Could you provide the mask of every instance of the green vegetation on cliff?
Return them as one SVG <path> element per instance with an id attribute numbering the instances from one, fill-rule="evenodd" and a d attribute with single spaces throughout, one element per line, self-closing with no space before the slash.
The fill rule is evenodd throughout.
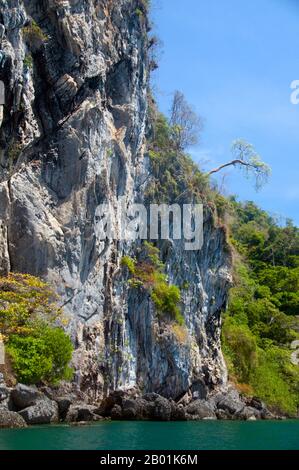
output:
<path id="1" fill-rule="evenodd" d="M 185 199 L 192 200 L 195 202 L 206 200 L 209 190 L 208 177 L 201 172 L 190 156 L 183 151 L 178 150 L 176 139 L 176 131 L 163 114 L 158 114 L 155 118 L 153 126 L 153 138 L 150 144 L 149 154 L 151 165 L 151 180 L 146 190 L 146 196 L 147 200 L 157 203 L 171 203 L 180 202 Z"/>
<path id="2" fill-rule="evenodd" d="M 180 290 L 177 286 L 169 284 L 166 276 L 164 272 L 165 268 L 164 264 L 160 261 L 159 254 L 159 249 L 152 244 L 145 241 L 140 251 L 138 261 L 130 257 L 126 256 L 122 258 L 122 265 L 127 268 L 131 277 L 129 282 L 132 288 L 142 288 L 148 291 L 159 315 L 169 317 L 174 320 L 180 325 L 184 325 L 184 320 L 179 307 L 180 298 L 181 298 Z"/>
<path id="3" fill-rule="evenodd" d="M 238 385 L 240 389 L 258 396 L 274 408 L 291 414 L 296 413 L 299 403 L 299 367 L 290 362 L 291 351 L 290 345 L 293 340 L 298 339 L 299 324 L 297 316 L 299 309 L 299 231 L 289 220 L 285 227 L 281 227 L 265 212 L 261 210 L 252 202 L 241 204 L 232 198 L 226 201 L 226 209 L 230 222 L 231 243 L 234 251 L 234 286 L 230 292 L 229 307 L 224 319 L 223 330 L 223 349 L 229 369 L 230 376 Z"/>
<path id="4" fill-rule="evenodd" d="M 34 276 L 13 273 L 6 277 L 0 277 L 0 334 L 6 345 L 6 349 L 11 359 L 14 371 L 19 381 L 29 384 L 44 382 L 53 384 L 62 379 L 71 379 L 72 371 L 68 366 L 72 356 L 73 347 L 70 339 L 61 327 L 64 323 L 61 310 L 57 305 L 57 298 L 47 284 Z"/>
<path id="5" fill-rule="evenodd" d="M 23 33 L 26 41 L 30 47 L 34 47 L 39 46 L 43 43 L 48 40 L 48 36 L 44 33 L 40 27 L 36 22 L 36 21 L 32 19 L 30 23 L 26 26 L 23 29 Z"/>

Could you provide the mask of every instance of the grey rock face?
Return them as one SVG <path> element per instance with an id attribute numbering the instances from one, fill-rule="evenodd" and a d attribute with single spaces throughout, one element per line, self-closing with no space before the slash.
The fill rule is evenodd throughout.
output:
<path id="1" fill-rule="evenodd" d="M 23 428 L 27 426 L 26 422 L 25 421 L 18 413 L 4 409 L 0 407 L 0 428 Z"/>
<path id="2" fill-rule="evenodd" d="M 24 409 L 19 412 L 20 416 L 26 421 L 26 423 L 31 425 L 38 424 L 44 424 L 57 423 L 59 420 L 58 406 L 57 403 L 48 399 L 44 399 L 39 401 L 34 405 Z"/>
<path id="3" fill-rule="evenodd" d="M 69 329 L 76 348 L 73 360 L 77 386 L 96 401 L 114 390 L 136 387 L 146 392 L 156 392 L 174 399 L 186 393 L 195 382 L 194 398 L 203 398 L 206 391 L 226 383 L 226 371 L 220 345 L 221 312 L 225 306 L 230 279 L 230 258 L 223 229 L 215 226 L 211 211 L 206 211 L 204 223 L 204 246 L 200 252 L 186 252 L 182 241 L 166 242 L 160 246 L 170 282 L 180 286 L 185 282 L 189 285 L 182 293 L 182 312 L 186 320 L 187 340 L 182 345 L 170 324 L 159 320 L 147 293 L 130 289 L 126 277 L 120 266 L 123 254 L 134 254 L 134 248 L 130 242 L 110 240 L 101 242 L 97 237 L 97 206 L 103 202 L 115 209 L 119 197 L 123 195 L 126 204 L 143 201 L 143 183 L 148 175 L 148 160 L 145 150 L 145 135 L 147 131 L 148 44 L 146 19 L 135 13 L 139 0 L 99 0 L 54 2 L 50 0 L 25 2 L 16 0 L 13 9 L 8 1 L 0 0 L 4 10 L 0 57 L 0 80 L 5 81 L 6 101 L 0 135 L 0 271 L 27 272 L 47 279 L 61 296 L 65 312 L 70 320 Z M 22 29 L 32 17 L 39 25 L 45 38 L 32 44 Z M 113 228 L 119 231 L 119 220 L 113 219 Z M 28 58 L 31 54 L 33 66 L 28 66 Z"/>
<path id="4" fill-rule="evenodd" d="M 10 394 L 10 392 L 9 388 L 4 385 L 0 385 L 0 403 L 2 403 L 2 402 L 7 400 Z"/>
<path id="5" fill-rule="evenodd" d="M 12 391 L 11 396 L 13 403 L 17 409 L 21 410 L 36 404 L 37 400 L 43 397 L 42 393 L 38 391 L 36 387 L 30 387 L 23 384 L 17 384 L 15 388 Z"/>
<path id="6" fill-rule="evenodd" d="M 12 401 L 11 396 L 12 388 L 6 386 L 4 382 L 1 386 L 0 384 L 0 407 L 3 408 L 7 409 L 11 411 L 15 411 L 15 407 Z"/>
<path id="7" fill-rule="evenodd" d="M 195 399 L 206 399 L 208 395 L 208 388 L 203 380 L 202 379 L 200 380 L 194 381 L 191 388 L 192 396 Z"/>

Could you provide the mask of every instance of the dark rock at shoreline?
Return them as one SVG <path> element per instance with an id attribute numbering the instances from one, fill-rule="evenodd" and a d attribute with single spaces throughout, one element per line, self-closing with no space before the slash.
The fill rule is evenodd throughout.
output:
<path id="1" fill-rule="evenodd" d="M 251 398 L 246 400 L 248 406 L 251 406 L 260 411 L 264 411 L 266 408 L 265 404 L 258 398 L 257 397 L 253 397 Z"/>
<path id="2" fill-rule="evenodd" d="M 216 409 L 215 413 L 218 420 L 230 420 L 232 419 L 231 415 L 227 412 L 221 409 Z"/>
<path id="3" fill-rule="evenodd" d="M 114 391 L 116 392 L 112 392 L 109 396 L 104 398 L 101 403 L 97 410 L 97 414 L 101 415 L 105 417 L 110 416 L 111 412 L 115 405 L 117 405 L 121 407 L 123 400 L 126 396 L 125 392 L 121 391 Z"/>
<path id="4" fill-rule="evenodd" d="M 261 419 L 266 420 L 278 419 L 281 417 L 277 416 L 276 416 L 267 409 L 267 410 L 262 411 L 261 414 Z"/>
<path id="5" fill-rule="evenodd" d="M 219 392 L 215 394 L 207 399 L 186 400 L 177 402 L 168 399 L 155 393 L 148 393 L 141 397 L 129 397 L 123 392 L 111 396 L 104 400 L 104 407 L 102 404 L 97 411 L 104 409 L 108 416 L 115 420 L 156 420 L 160 421 L 205 420 L 215 419 L 228 420 L 250 420 L 275 418 L 260 400 L 254 399 L 243 399 L 240 395 L 238 391 L 231 387 L 225 392 Z"/>
<path id="6" fill-rule="evenodd" d="M 233 387 L 229 387 L 227 391 L 216 392 L 206 399 L 192 399 L 194 392 L 189 391 L 177 402 L 171 399 L 166 398 L 156 393 L 147 393 L 140 398 L 135 389 L 114 391 L 99 404 L 89 404 L 77 397 L 73 389 L 63 396 L 63 389 L 52 389 L 46 386 L 40 389 L 20 384 L 13 388 L 9 388 L 4 384 L 0 384 L 0 410 L 2 414 L 2 419 L 0 423 L 1 427 L 20 426 L 26 424 L 47 424 L 61 422 L 84 424 L 105 419 L 120 420 L 146 420 L 167 421 L 204 420 L 212 419 L 229 420 L 279 419 L 279 417 L 272 414 L 261 400 L 255 397 L 251 398 L 243 398 Z M 204 394 L 203 384 L 201 382 L 197 384 L 197 393 Z M 16 409 L 19 413 L 8 414 Z M 16 415 L 22 417 L 19 421 Z"/>
<path id="7" fill-rule="evenodd" d="M 197 400 L 192 402 L 188 405 L 186 409 L 187 417 L 189 416 L 190 419 L 201 419 L 212 418 L 216 419 L 215 409 L 212 403 L 208 401 L 204 400 Z"/>
<path id="8" fill-rule="evenodd" d="M 169 421 L 171 418 L 172 412 L 172 408 L 169 400 L 161 396 L 160 396 L 155 400 L 155 404 L 154 415 L 155 419 L 165 421 Z"/>
<path id="9" fill-rule="evenodd" d="M 122 410 L 121 406 L 116 404 L 117 405 L 114 405 L 111 411 L 111 419 L 114 420 L 121 420 L 123 417 Z"/>
<path id="10" fill-rule="evenodd" d="M 129 399 L 125 399 L 123 403 L 122 408 L 122 414 L 123 418 L 129 420 L 133 420 L 139 418 L 141 413 L 140 402 L 138 402 L 138 400 Z"/>
<path id="11" fill-rule="evenodd" d="M 261 415 L 260 411 L 254 408 L 250 407 L 244 406 L 242 410 L 237 413 L 236 412 L 235 419 L 245 420 L 256 419 L 261 419 Z"/>
<path id="12" fill-rule="evenodd" d="M 220 394 L 216 396 L 214 400 L 217 407 L 219 409 L 223 410 L 232 416 L 240 412 L 244 407 L 245 406 L 243 402 L 241 401 L 239 393 L 235 390 L 231 389 L 226 393 L 220 393 Z"/>
<path id="13" fill-rule="evenodd" d="M 182 404 L 178 404 L 173 401 L 171 403 L 172 410 L 171 413 L 171 420 L 174 421 L 183 421 L 187 420 L 186 410 Z"/>
<path id="14" fill-rule="evenodd" d="M 103 418 L 97 414 L 96 415 L 96 411 L 99 409 L 95 406 L 82 403 L 76 403 L 78 404 L 74 404 L 70 405 L 66 415 L 65 421 L 70 423 L 71 422 L 87 422 L 100 420 Z"/>
<path id="15" fill-rule="evenodd" d="M 35 387 L 22 384 L 17 384 L 15 388 L 11 391 L 11 396 L 13 403 L 18 410 L 21 410 L 36 404 L 38 400 L 45 396 Z"/>
<path id="16" fill-rule="evenodd" d="M 151 401 L 148 401 L 143 398 L 141 398 L 137 401 L 139 402 L 139 407 L 140 411 L 139 412 L 141 417 L 145 419 L 154 419 L 155 413 L 155 402 Z"/>
<path id="17" fill-rule="evenodd" d="M 110 415 L 113 420 L 121 420 L 119 419 L 128 420 L 146 420 L 161 419 L 157 417 L 159 402 L 156 408 L 156 403 L 152 401 L 148 401 L 143 398 L 137 398 L 135 399 L 125 399 L 121 405 L 115 404 L 112 409 Z M 165 399 L 168 405 L 170 406 L 169 402 Z"/>
<path id="18" fill-rule="evenodd" d="M 137 409 L 136 405 L 134 406 L 130 406 L 124 405 L 124 406 L 122 409 L 122 419 L 127 420 L 136 420 L 138 417 L 137 413 Z"/>
<path id="19" fill-rule="evenodd" d="M 57 405 L 58 403 L 59 416 L 60 420 L 64 421 L 65 420 L 70 407 L 72 403 L 71 399 L 70 399 L 67 397 L 61 397 L 57 399 L 56 398 Z"/>
<path id="20" fill-rule="evenodd" d="M 259 398 L 255 397 L 248 399 L 246 401 L 247 406 L 252 407 L 259 411 L 260 413 L 260 418 L 263 419 L 275 419 L 275 416 L 269 410 L 264 403 Z"/>
<path id="21" fill-rule="evenodd" d="M 38 401 L 35 405 L 31 406 L 19 411 L 19 414 L 23 417 L 27 424 L 44 424 L 57 423 L 59 420 L 59 416 L 58 407 L 57 403 L 46 398 Z"/>
<path id="22" fill-rule="evenodd" d="M 28 426 L 22 416 L 16 412 L 10 411 L 4 408 L 0 408 L 0 428 L 23 428 Z"/>

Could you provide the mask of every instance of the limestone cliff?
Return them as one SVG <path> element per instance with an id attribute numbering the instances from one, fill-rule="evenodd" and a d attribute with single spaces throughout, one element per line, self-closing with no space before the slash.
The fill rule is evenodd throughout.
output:
<path id="1" fill-rule="evenodd" d="M 226 373 L 220 346 L 221 312 L 225 306 L 230 279 L 230 259 L 223 230 L 216 227 L 210 212 L 206 211 L 204 226 L 204 245 L 201 251 L 187 252 L 180 241 L 161 246 L 170 281 L 176 285 L 189 284 L 184 290 L 181 308 L 189 331 L 185 341 L 179 341 L 169 323 L 159 320 L 147 292 L 130 289 L 120 265 L 122 256 L 135 248 L 128 243 L 115 241 L 99 242 L 96 236 L 96 207 L 105 202 L 113 209 L 119 197 L 124 196 L 128 204 L 143 199 L 142 189 L 150 168 L 146 154 L 146 136 L 149 131 L 147 98 L 149 71 L 146 2 L 139 0 L 0 0 L 0 78 L 5 84 L 5 102 L 0 133 L 0 266 L 2 272 L 13 271 L 26 272 L 47 278 L 61 296 L 64 308 L 70 319 L 70 329 L 76 349 L 74 356 L 76 385 L 93 397 L 100 397 L 112 390 L 136 386 L 143 391 L 154 391 L 169 397 L 178 397 L 192 388 L 204 397 L 206 390 L 226 382 Z"/>

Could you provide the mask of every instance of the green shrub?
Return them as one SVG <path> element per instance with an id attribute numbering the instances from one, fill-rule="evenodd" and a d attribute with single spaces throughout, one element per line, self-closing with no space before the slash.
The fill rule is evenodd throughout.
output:
<path id="1" fill-rule="evenodd" d="M 21 336 L 13 335 L 8 339 L 7 350 L 12 360 L 13 367 L 19 381 L 28 384 L 34 384 L 42 382 L 55 383 L 62 379 L 70 380 L 72 372 L 68 365 L 71 359 L 73 350 L 71 340 L 62 329 L 58 328 L 43 327 L 35 331 L 31 335 L 25 336 Z"/>
<path id="2" fill-rule="evenodd" d="M 163 314 L 168 314 L 180 325 L 184 325 L 184 319 L 178 306 L 181 298 L 180 289 L 176 286 L 167 284 L 164 278 L 163 278 L 156 282 L 152 290 L 151 297 L 156 307 L 157 311 Z"/>
<path id="3" fill-rule="evenodd" d="M 132 258 L 128 256 L 124 256 L 121 260 L 121 265 L 127 267 L 130 273 L 133 274 L 135 273 L 135 260 Z"/>
<path id="4" fill-rule="evenodd" d="M 257 274 L 258 279 L 261 283 L 269 288 L 272 298 L 276 305 L 284 312 L 289 315 L 296 315 L 299 310 L 299 267 L 273 266 L 268 266 L 260 268 Z"/>
<path id="5" fill-rule="evenodd" d="M 18 381 L 28 384 L 35 384 L 41 381 L 41 379 L 47 377 L 51 370 L 52 363 L 51 358 L 47 356 L 47 351 L 45 343 L 42 339 L 31 336 L 22 336 L 12 335 L 9 339 L 7 349 L 12 361 L 14 371 L 16 374 Z"/>
<path id="6" fill-rule="evenodd" d="M 107 151 L 107 158 L 109 158 L 113 157 L 114 153 L 114 150 L 111 148 L 110 147 Z"/>
<path id="7" fill-rule="evenodd" d="M 218 217 L 223 218 L 226 214 L 230 212 L 230 203 L 228 199 L 217 192 L 215 192 L 214 197 L 214 201 L 217 211 Z"/>
<path id="8" fill-rule="evenodd" d="M 62 328 L 55 328 L 47 327 L 42 330 L 41 335 L 41 339 L 42 337 L 46 346 L 47 353 L 52 360 L 52 365 L 50 374 L 47 376 L 47 380 L 52 382 L 56 382 L 60 380 L 60 379 L 69 380 L 72 378 L 73 373 L 72 369 L 68 367 L 68 365 L 72 358 L 73 346 L 70 338 L 65 332 Z"/>

